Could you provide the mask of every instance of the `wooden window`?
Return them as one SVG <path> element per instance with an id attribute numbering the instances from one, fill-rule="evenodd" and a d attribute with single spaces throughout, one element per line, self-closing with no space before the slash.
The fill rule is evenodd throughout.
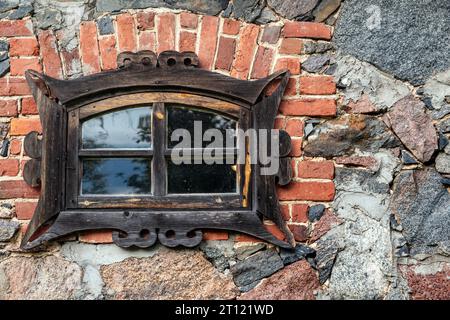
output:
<path id="1" fill-rule="evenodd" d="M 37 102 L 43 127 L 42 140 L 37 133 L 30 133 L 25 140 L 26 151 L 33 159 L 25 165 L 24 178 L 32 186 L 41 185 L 41 195 L 38 206 L 22 243 L 23 248 L 33 248 L 47 241 L 75 232 L 97 229 L 112 229 L 114 242 L 123 247 L 149 247 L 158 240 L 166 246 L 196 246 L 202 239 L 201 229 L 222 229 L 243 232 L 288 248 L 294 242 L 281 216 L 275 189 L 276 185 L 290 182 L 291 172 L 289 157 L 290 139 L 286 132 L 280 133 L 280 167 L 278 173 L 270 176 L 262 175 L 259 164 L 250 163 L 250 157 L 245 157 L 245 163 L 237 163 L 238 152 L 249 153 L 249 142 L 240 143 L 234 134 L 237 129 L 269 130 L 273 128 L 275 115 L 290 74 L 286 70 L 257 81 L 243 81 L 196 68 L 199 59 L 192 52 L 165 51 L 157 57 L 153 52 L 121 53 L 118 58 L 119 69 L 73 80 L 57 80 L 33 71 L 27 72 L 27 78 Z M 208 129 L 218 130 L 231 145 L 213 146 L 207 140 L 180 146 L 179 141 L 172 141 L 173 133 L 181 129 L 195 137 L 196 122 L 201 124 L 201 135 Z M 262 223 L 263 218 L 273 220 L 286 234 L 287 242 L 281 241 L 266 231 Z M 268 85 L 278 81 L 278 87 L 272 94 L 266 95 L 264 90 Z M 185 154 L 190 155 L 193 163 L 178 163 Z M 214 157 L 220 163 L 211 163 L 207 157 Z"/>

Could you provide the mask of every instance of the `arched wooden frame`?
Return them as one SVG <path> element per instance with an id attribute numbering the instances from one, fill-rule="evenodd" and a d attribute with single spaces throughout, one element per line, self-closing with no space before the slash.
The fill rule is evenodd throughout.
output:
<path id="1" fill-rule="evenodd" d="M 202 239 L 201 229 L 231 230 L 248 234 L 286 248 L 295 245 L 293 238 L 282 217 L 276 192 L 276 184 L 284 185 L 290 182 L 292 174 L 288 155 L 291 149 L 290 138 L 286 132 L 280 130 L 280 170 L 275 176 L 261 176 L 259 165 L 241 164 L 238 171 L 240 190 L 238 195 L 199 195 L 123 198 L 96 197 L 92 198 L 80 196 L 78 190 L 77 171 L 80 152 L 78 144 L 80 121 L 91 116 L 119 108 L 153 103 L 158 112 L 158 106 L 166 102 L 181 103 L 226 114 L 237 120 L 241 128 L 272 129 L 281 99 L 289 77 L 288 70 L 278 72 L 264 79 L 253 81 L 240 80 L 197 68 L 199 59 L 193 52 L 164 51 L 157 57 L 152 51 L 143 51 L 136 53 L 125 52 L 118 56 L 119 69 L 71 80 L 58 80 L 33 71 L 27 71 L 26 76 L 38 106 L 43 131 L 42 140 L 36 132 L 28 134 L 23 145 L 31 159 L 24 168 L 24 179 L 32 186 L 42 186 L 38 205 L 22 242 L 22 248 L 29 249 L 37 247 L 48 241 L 76 232 L 89 230 L 112 229 L 114 242 L 121 247 L 135 246 L 145 248 L 153 245 L 157 240 L 167 247 L 183 246 L 190 247 L 198 245 Z M 271 220 L 285 233 L 286 242 L 275 238 L 263 225 L 263 218 Z M 265 94 L 265 89 L 278 81 L 278 85 L 269 96 Z"/>

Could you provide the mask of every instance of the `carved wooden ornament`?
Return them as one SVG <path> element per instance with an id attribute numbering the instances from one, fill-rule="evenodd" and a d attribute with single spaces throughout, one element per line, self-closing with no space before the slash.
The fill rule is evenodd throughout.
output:
<path id="1" fill-rule="evenodd" d="M 125 52 L 118 56 L 118 69 L 70 80 L 58 80 L 33 71 L 27 71 L 26 77 L 38 106 L 43 132 L 41 137 L 35 131 L 27 135 L 24 144 L 26 152 L 32 158 L 24 167 L 24 179 L 29 185 L 42 187 L 39 202 L 22 242 L 22 249 L 36 248 L 49 241 L 74 233 L 89 230 L 113 230 L 113 242 L 122 247 L 150 247 L 158 241 L 168 247 L 184 246 L 191 247 L 198 245 L 202 239 L 202 229 L 230 230 L 247 234 L 264 240 L 281 247 L 289 248 L 296 244 L 282 217 L 276 191 L 276 184 L 285 185 L 290 182 L 292 175 L 289 156 L 291 145 L 290 136 L 283 130 L 276 136 L 270 136 L 279 105 L 290 75 L 287 70 L 277 72 L 263 79 L 252 81 L 240 80 L 198 68 L 198 57 L 192 52 L 165 51 L 157 55 L 149 50 L 135 53 Z M 239 164 L 236 170 L 239 192 L 231 194 L 194 194 L 172 195 L 166 192 L 165 132 L 164 103 L 177 103 L 224 114 L 235 119 L 241 129 L 269 129 L 268 139 L 280 139 L 280 165 L 277 175 L 262 175 L 260 164 Z M 117 109 L 152 103 L 152 138 L 154 142 L 153 150 L 147 154 L 152 157 L 152 172 L 157 172 L 164 177 L 152 181 L 152 193 L 148 195 L 117 196 L 105 195 L 83 195 L 80 191 L 81 157 L 96 156 L 91 150 L 83 150 L 80 141 L 81 123 L 90 117 Z M 263 219 L 272 220 L 285 234 L 285 241 L 279 240 L 265 229 Z M 101 156 L 146 156 L 144 152 L 134 150 L 118 152 L 113 150 L 101 150 Z M 268 85 L 278 85 L 269 96 L 265 94 Z"/>

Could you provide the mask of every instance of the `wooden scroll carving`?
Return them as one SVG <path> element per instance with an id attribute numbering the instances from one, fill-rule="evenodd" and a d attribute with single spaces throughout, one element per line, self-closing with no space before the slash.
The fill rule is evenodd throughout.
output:
<path id="1" fill-rule="evenodd" d="M 266 78 L 254 81 L 239 80 L 220 74 L 198 68 L 199 60 L 194 52 L 164 51 L 158 55 L 150 51 L 134 52 L 124 52 L 118 55 L 118 69 L 71 80 L 58 80 L 33 71 L 27 71 L 26 77 L 38 106 L 43 132 L 41 137 L 35 132 L 28 134 L 24 142 L 25 152 L 31 159 L 24 167 L 24 179 L 31 186 L 42 186 L 38 205 L 22 242 L 22 248 L 27 249 L 37 248 L 49 241 L 77 232 L 108 229 L 113 231 L 113 240 L 118 246 L 147 248 L 158 242 L 168 247 L 194 247 L 202 241 L 202 229 L 230 230 L 245 233 L 282 247 L 289 248 L 295 245 L 292 235 L 282 218 L 276 192 L 276 185 L 287 185 L 293 176 L 289 156 L 292 141 L 286 131 L 272 132 L 279 105 L 290 74 L 286 69 L 273 74 Z M 229 114 L 236 118 L 241 128 L 267 130 L 267 142 L 278 141 L 280 163 L 278 172 L 273 175 L 261 175 L 264 168 L 257 164 L 239 165 L 240 183 L 239 194 L 210 196 L 194 195 L 176 197 L 155 195 L 122 199 L 114 198 L 87 198 L 80 195 L 78 182 L 80 148 L 78 144 L 81 120 L 91 115 L 130 105 L 153 103 L 157 111 L 166 102 L 180 103 L 181 100 L 194 106 Z M 271 220 L 285 233 L 285 240 L 276 238 L 264 228 L 263 218 Z M 278 81 L 278 87 L 267 97 L 264 92 L 268 85 Z"/>

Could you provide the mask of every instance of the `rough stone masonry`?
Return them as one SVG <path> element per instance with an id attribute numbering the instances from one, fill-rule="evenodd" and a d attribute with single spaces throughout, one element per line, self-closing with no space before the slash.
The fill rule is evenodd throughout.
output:
<path id="1" fill-rule="evenodd" d="M 140 0 L 136 1 L 100 0 L 50 1 L 46 0 L 0 0 L 0 299 L 450 299 L 450 19 L 450 3 L 446 0 L 300 0 L 195 0 Z M 156 246 L 148 250 L 126 250 L 113 246 L 110 231 L 78 234 L 51 244 L 35 252 L 24 252 L 19 249 L 20 239 L 35 208 L 39 191 L 25 185 L 22 176 L 23 165 L 29 159 L 22 146 L 24 136 L 30 131 L 41 130 L 36 106 L 23 77 L 25 69 L 35 69 L 57 78 L 72 78 L 116 68 L 117 53 L 124 51 L 151 50 L 159 52 L 168 49 L 196 51 L 202 67 L 243 79 L 256 79 L 282 68 L 289 68 L 292 75 L 277 117 L 276 127 L 284 129 L 293 137 L 292 165 L 295 177 L 289 185 L 278 190 L 284 217 L 297 242 L 295 250 L 282 250 L 245 235 L 206 230 L 204 243 L 193 249 L 169 249 Z M 267 229 L 282 238 L 281 232 L 268 222 Z"/>

